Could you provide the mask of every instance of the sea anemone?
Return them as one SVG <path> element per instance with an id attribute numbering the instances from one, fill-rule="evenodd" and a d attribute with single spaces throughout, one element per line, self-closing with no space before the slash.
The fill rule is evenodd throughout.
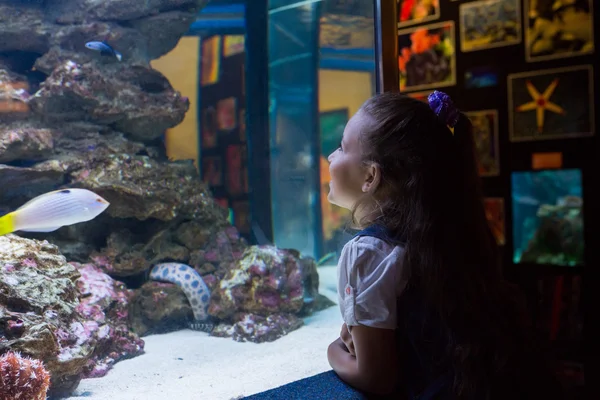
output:
<path id="1" fill-rule="evenodd" d="M 41 361 L 22 356 L 18 353 L 12 352 L 8 352 L 0 357 L 0 399 L 5 400 L 45 400 L 50 383 L 50 375 Z"/>

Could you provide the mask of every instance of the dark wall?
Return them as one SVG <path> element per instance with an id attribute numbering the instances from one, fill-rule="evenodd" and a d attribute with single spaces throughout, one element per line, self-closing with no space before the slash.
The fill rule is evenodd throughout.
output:
<path id="1" fill-rule="evenodd" d="M 497 110 L 500 169 L 498 176 L 486 176 L 482 178 L 486 196 L 503 198 L 505 209 L 505 243 L 503 247 L 505 270 L 508 277 L 521 285 L 526 292 L 542 339 L 547 340 L 560 359 L 580 365 L 585 364 L 586 390 L 595 392 L 598 373 L 597 345 L 598 331 L 595 322 L 597 313 L 593 306 L 598 300 L 598 270 L 600 262 L 598 252 L 598 236 L 594 234 L 600 226 L 600 195 L 596 188 L 600 182 L 600 167 L 597 160 L 600 155 L 600 141 L 593 124 L 586 128 L 587 117 L 581 108 L 588 107 L 593 121 L 597 94 L 594 90 L 593 80 L 598 73 L 597 53 L 555 58 L 546 57 L 527 61 L 525 31 L 528 27 L 525 12 L 527 1 L 519 1 L 521 16 L 521 42 L 516 44 L 473 51 L 462 52 L 460 34 L 462 23 L 459 12 L 460 5 L 475 2 L 440 0 L 441 8 L 439 18 L 408 26 L 401 26 L 400 30 L 422 27 L 446 21 L 454 21 L 455 28 L 456 72 L 455 85 L 426 88 L 427 93 L 436 88 L 449 94 L 462 111 Z M 513 264 L 513 233 L 515 212 L 513 208 L 511 174 L 516 171 L 531 171 L 533 153 L 558 152 L 562 154 L 562 169 L 580 169 L 583 177 L 584 231 L 585 250 L 584 265 L 561 266 L 530 262 Z M 582 127 L 594 134 L 579 138 L 575 135 L 530 137 L 526 140 L 511 140 L 511 114 L 519 104 L 509 105 L 509 75 L 536 71 L 573 68 L 587 65 L 592 70 L 592 78 L 587 85 L 585 72 L 565 73 L 553 73 L 542 79 L 538 77 L 515 77 L 513 98 L 523 99 L 527 79 L 531 80 L 540 92 L 547 88 L 555 77 L 560 78 L 557 87 L 549 100 L 561 104 L 566 112 L 562 115 L 546 111 L 545 133 L 551 131 L 561 124 L 568 124 L 571 132 Z M 472 82 L 464 75 L 469 71 L 482 72 L 482 78 L 497 76 L 496 84 L 483 87 L 473 87 Z M 539 16 L 561 18 L 549 8 L 553 2 L 539 0 L 537 12 Z M 584 314 L 583 335 L 575 333 L 577 321 Z M 524 124 L 513 130 L 515 137 L 528 132 Z M 407 37 L 399 34 L 398 48 L 407 47 Z M 553 43 L 557 47 L 570 45 L 555 35 Z M 576 306 L 578 282 L 583 284 L 581 301 Z M 566 23 L 566 30 L 579 28 L 584 20 L 574 23 Z M 573 389 L 572 396 L 583 399 L 581 389 Z M 593 19 L 598 39 L 598 12 Z M 412 66 L 423 69 L 426 61 L 422 56 L 419 65 Z M 586 97 L 586 89 L 591 89 L 592 98 Z M 483 16 L 491 7 L 482 6 Z M 422 90 L 403 89 L 408 93 Z M 484 19 L 480 19 L 480 27 L 485 26 Z M 576 49 L 579 43 L 570 43 Z M 519 98 L 516 90 L 522 91 Z M 522 113 L 515 118 L 524 118 Z"/>

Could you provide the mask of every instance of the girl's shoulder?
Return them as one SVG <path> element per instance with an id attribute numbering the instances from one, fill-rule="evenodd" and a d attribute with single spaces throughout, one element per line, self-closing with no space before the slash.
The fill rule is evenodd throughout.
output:
<path id="1" fill-rule="evenodd" d="M 375 251 L 382 250 L 382 251 L 391 250 L 398 248 L 404 249 L 404 245 L 402 243 L 398 243 L 375 236 L 361 235 L 357 235 L 348 241 L 344 246 L 344 248 L 360 248 L 371 249 Z"/>
<path id="2" fill-rule="evenodd" d="M 342 257 L 348 259 L 353 259 L 355 260 L 361 258 L 379 259 L 380 260 L 392 258 L 399 258 L 403 257 L 404 251 L 404 247 L 400 244 L 395 243 L 373 236 L 355 236 L 344 245 L 342 252 Z"/>

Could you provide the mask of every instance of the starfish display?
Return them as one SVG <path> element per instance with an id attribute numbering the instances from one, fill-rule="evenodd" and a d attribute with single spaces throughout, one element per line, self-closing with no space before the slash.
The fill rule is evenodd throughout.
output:
<path id="1" fill-rule="evenodd" d="M 526 81 L 526 87 L 533 101 L 521 105 L 516 108 L 516 112 L 520 112 L 536 110 L 537 129 L 539 133 L 543 132 L 544 127 L 545 111 L 547 110 L 560 115 L 565 115 L 566 113 L 564 109 L 556 104 L 549 101 L 549 100 L 557 86 L 559 82 L 559 78 L 555 78 L 541 95 L 531 81 Z"/>

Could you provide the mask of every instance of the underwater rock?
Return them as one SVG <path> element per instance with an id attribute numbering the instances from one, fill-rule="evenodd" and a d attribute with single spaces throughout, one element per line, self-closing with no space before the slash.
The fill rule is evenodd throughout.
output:
<path id="1" fill-rule="evenodd" d="M 189 264 L 195 268 L 201 275 L 214 272 L 218 279 L 223 279 L 228 272 L 236 267 L 236 263 L 242 256 L 247 247 L 245 240 L 239 236 L 239 233 L 234 226 L 224 226 L 219 230 L 214 229 L 210 236 L 206 240 L 201 230 L 196 230 L 199 240 L 204 242 L 196 248 L 195 243 L 189 243 L 195 251 L 191 251 Z"/>
<path id="2" fill-rule="evenodd" d="M 6 305 L 9 310 L 15 308 L 22 312 L 34 312 L 40 314 L 50 307 L 62 316 L 70 316 L 78 304 L 78 295 L 74 282 L 79 276 L 77 270 L 70 265 L 59 251 L 57 247 L 46 242 L 42 242 L 26 239 L 13 235 L 0 236 L 0 273 L 3 277 L 0 281 L 0 304 Z"/>
<path id="3" fill-rule="evenodd" d="M 209 239 L 212 234 L 210 227 L 194 221 L 190 221 L 181 224 L 175 233 L 177 240 L 188 248 L 191 249 L 198 249 L 202 248 L 207 244 Z"/>
<path id="4" fill-rule="evenodd" d="M 138 30 L 122 26 L 116 23 L 95 21 L 88 23 L 63 26 L 57 29 L 51 40 L 52 49 L 56 56 L 46 58 L 46 62 L 38 64 L 45 66 L 43 71 L 49 74 L 60 64 L 47 62 L 52 59 L 59 60 L 65 56 L 71 56 L 76 55 L 77 59 L 69 58 L 78 63 L 87 63 L 93 61 L 100 67 L 104 68 L 107 75 L 112 73 L 112 67 L 121 68 L 123 62 L 143 65 L 149 61 L 147 48 L 148 38 Z M 114 57 L 107 57 L 85 47 L 86 43 L 93 40 L 104 41 L 124 55 L 121 62 Z M 63 53 L 63 57 L 56 57 L 57 53 Z"/>
<path id="5" fill-rule="evenodd" d="M 124 154 L 116 154 L 109 157 L 97 160 L 85 170 L 75 171 L 71 174 L 72 183 L 95 192 L 112 203 L 106 212 L 114 218 L 135 218 L 142 220 L 153 218 L 163 221 L 171 221 L 177 218 L 198 220 L 208 223 L 220 222 L 225 225 L 225 210 L 214 202 L 205 184 L 200 180 L 193 164 L 188 162 L 160 162 L 145 156 L 132 156 Z"/>
<path id="6" fill-rule="evenodd" d="M 91 255 L 91 259 L 107 273 L 113 276 L 118 276 L 122 277 L 135 275 L 149 270 L 151 266 L 158 262 L 168 260 L 180 262 L 186 262 L 189 258 L 189 251 L 184 247 L 173 242 L 170 233 L 167 229 L 160 230 L 153 237 L 149 238 L 145 235 L 137 235 L 128 230 L 124 229 L 119 231 L 113 232 L 108 236 L 106 247 L 99 252 L 96 252 Z"/>
<path id="7" fill-rule="evenodd" d="M 187 10 L 194 13 L 200 8 L 208 2 L 208 0 L 148 0 L 142 1 L 120 0 L 105 0 L 101 1 L 93 0 L 55 0 L 47 2 L 46 12 L 55 18 L 57 23 L 68 24 L 92 20 L 124 21 L 133 20 L 171 10 Z"/>
<path id="8" fill-rule="evenodd" d="M 168 283 L 149 281 L 134 291 L 134 295 L 130 303 L 129 313 L 132 330 L 141 336 L 149 334 L 169 332 L 187 328 L 189 322 L 193 320 L 193 315 L 191 306 L 182 290 L 174 284 Z"/>
<path id="9" fill-rule="evenodd" d="M 49 49 L 49 40 L 53 32 L 53 25 L 46 22 L 42 8 L 31 6 L 25 6 L 13 4 L 0 4 L 0 52 L 20 51 L 33 52 L 42 54 Z"/>
<path id="10" fill-rule="evenodd" d="M 209 220 L 184 221 L 178 226 L 177 221 L 166 223 L 154 220 L 142 222 L 137 221 L 137 233 L 133 233 L 133 226 L 129 229 L 124 228 L 110 233 L 106 240 L 106 246 L 100 250 L 91 254 L 91 259 L 108 274 L 119 277 L 131 276 L 146 272 L 155 264 L 163 262 L 173 262 L 190 263 L 192 254 L 196 254 L 195 261 L 200 253 L 213 255 L 210 271 L 201 269 L 196 265 L 192 265 L 201 275 L 217 271 L 220 280 L 229 270 L 235 255 L 239 258 L 246 246 L 245 241 L 241 238 L 234 227 L 226 227 L 224 222 Z M 204 225 L 213 229 L 208 239 L 203 239 L 203 246 L 198 250 L 191 252 L 200 242 L 189 241 L 185 246 L 181 241 L 181 232 Z"/>
<path id="11" fill-rule="evenodd" d="M 252 342 L 256 343 L 271 342 L 303 326 L 303 320 L 292 314 L 286 313 L 277 313 L 266 316 L 262 316 L 250 313 L 239 313 L 234 316 L 233 324 L 225 323 L 218 324 L 211 332 L 211 336 L 220 337 L 230 337 L 239 342 Z"/>
<path id="12" fill-rule="evenodd" d="M 0 164 L 0 188 L 4 188 L 0 192 L 0 202 L 6 203 L 13 199 L 30 199 L 45 192 L 53 190 L 64 182 L 64 172 L 59 163 L 50 161 L 37 164 L 31 167 L 19 167 Z"/>
<path id="13" fill-rule="evenodd" d="M 133 141 L 126 138 L 122 133 L 114 131 L 106 126 L 75 122 L 68 124 L 63 124 L 60 130 L 55 129 L 55 154 L 68 157 L 59 157 L 63 160 L 68 159 L 70 155 L 73 160 L 106 158 L 113 154 L 117 154 L 121 153 L 133 155 L 146 151 L 146 146 L 142 143 Z M 72 162 L 67 169 L 72 170 L 86 165 Z"/>
<path id="14" fill-rule="evenodd" d="M 93 253 L 90 258 L 97 265 L 105 272 L 113 276 L 128 276 L 140 273 L 149 269 L 152 264 L 146 257 L 145 252 L 145 243 L 141 242 L 135 242 L 135 238 L 133 234 L 125 230 L 110 233 L 107 239 L 107 245 L 101 252 Z"/>
<path id="15" fill-rule="evenodd" d="M 59 252 L 57 247 L 48 243 L 26 239 L 13 235 L 0 236 L 0 351 L 8 350 L 15 351 L 42 361 L 51 374 L 51 395 L 68 394 L 78 385 L 83 369 L 94 348 L 87 342 L 69 343 L 58 332 L 69 331 L 70 325 L 76 321 L 76 309 L 79 304 L 79 294 L 75 282 L 79 277 L 79 273 Z M 18 330 L 14 326 L 21 326 Z"/>
<path id="16" fill-rule="evenodd" d="M 76 310 L 87 320 L 81 325 L 80 340 L 86 340 L 94 344 L 94 351 L 91 357 L 87 362 L 83 371 L 83 378 L 103 377 L 117 361 L 142 354 L 144 350 L 144 342 L 133 332 L 129 328 L 129 302 L 133 295 L 133 291 L 126 288 L 122 282 L 114 280 L 93 264 L 70 263 L 77 268 L 81 275 L 76 284 L 82 297 Z"/>
<path id="17" fill-rule="evenodd" d="M 0 163 L 5 163 L 17 160 L 38 160 L 50 155 L 54 147 L 54 139 L 53 141 L 54 132 L 50 129 L 40 127 L 30 122 L 16 122 L 9 125 L 0 125 Z"/>
<path id="18" fill-rule="evenodd" d="M 0 352 L 7 350 L 18 351 L 28 356 L 43 361 L 51 375 L 50 396 L 67 396 L 76 388 L 82 377 L 102 376 L 116 361 L 143 353 L 144 342 L 128 329 L 128 303 L 131 292 L 121 283 L 113 280 L 93 265 L 69 264 L 57 247 L 46 242 L 22 238 L 12 234 L 0 237 Z"/>
<path id="19" fill-rule="evenodd" d="M 139 86 L 122 79 L 117 85 L 114 77 L 110 77 L 93 64 L 78 64 L 72 61 L 68 61 L 56 68 L 48 78 L 42 83 L 41 88 L 29 101 L 32 111 L 49 120 L 75 121 L 80 120 L 92 121 L 99 124 L 112 125 L 119 130 L 141 140 L 152 140 L 163 134 L 165 130 L 180 123 L 189 107 L 189 100 L 183 97 L 170 86 L 161 91 L 146 92 Z M 115 75 L 123 78 L 139 76 L 144 74 L 155 76 L 159 73 L 147 67 L 139 66 L 133 70 L 128 66 L 120 66 L 120 70 L 114 71 Z"/>
<path id="20" fill-rule="evenodd" d="M 273 246 L 251 246 L 243 253 L 242 257 L 220 282 L 218 287 L 213 291 L 209 308 L 209 314 L 220 319 L 228 319 L 238 312 L 247 312 L 265 316 L 275 313 L 300 313 L 307 302 L 313 302 L 318 292 L 318 278 L 315 278 L 316 266 L 312 268 L 313 262 L 303 262 L 296 251 L 279 249 Z"/>
<path id="21" fill-rule="evenodd" d="M 177 45 L 180 38 L 188 31 L 191 24 L 197 17 L 195 13 L 176 11 L 171 11 L 131 21 L 130 25 L 138 30 L 147 39 L 148 45 L 147 57 L 150 59 L 156 59 L 166 54 Z M 115 47 L 121 48 L 116 45 Z"/>

